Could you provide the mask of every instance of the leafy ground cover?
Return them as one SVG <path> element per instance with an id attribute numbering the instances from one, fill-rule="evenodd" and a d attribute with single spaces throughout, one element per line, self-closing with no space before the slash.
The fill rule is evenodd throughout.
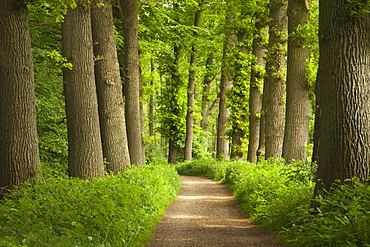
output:
<path id="1" fill-rule="evenodd" d="M 108 175 L 104 178 L 97 178 L 91 182 L 77 179 L 53 178 L 47 178 L 34 185 L 20 188 L 0 204 L 0 226 L 0 246 L 119 246 L 140 246 L 149 241 L 154 227 L 169 204 L 175 197 L 180 187 L 181 181 L 174 168 L 167 165 L 148 165 L 143 168 L 131 167 L 127 170 L 117 175 Z"/>
<path id="2" fill-rule="evenodd" d="M 245 162 L 219 161 L 196 161 L 179 164 L 176 168 L 181 175 L 196 175 L 215 179 L 225 183 L 231 188 L 242 209 L 251 219 L 267 229 L 281 232 L 281 240 L 292 246 L 370 246 L 370 186 L 355 182 L 350 185 L 341 185 L 332 194 L 324 193 L 313 200 L 314 183 L 312 181 L 314 168 L 297 164 L 287 166 L 283 160 L 271 159 L 255 164 Z M 313 201 L 317 203 L 317 209 L 311 207 Z"/>

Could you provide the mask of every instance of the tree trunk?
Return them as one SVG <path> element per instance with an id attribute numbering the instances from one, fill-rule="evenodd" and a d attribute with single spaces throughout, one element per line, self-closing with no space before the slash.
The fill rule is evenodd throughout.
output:
<path id="1" fill-rule="evenodd" d="M 0 114 L 0 194 L 4 193 L 15 186 L 17 186 L 32 178 L 40 177 L 41 174 L 37 173 L 40 164 L 36 122 L 36 114 L 33 63 L 32 58 L 30 36 L 28 26 L 28 12 L 27 7 L 24 1 L 14 0 L 2 0 L 0 3 Z"/>
<path id="2" fill-rule="evenodd" d="M 323 188 L 329 191 L 336 179 L 343 180 L 357 176 L 362 183 L 370 176 L 370 103 L 369 99 L 370 91 L 370 42 L 370 14 L 359 15 L 361 8 L 349 3 L 345 0 L 337 0 L 333 2 L 320 1 L 320 21 L 319 32 L 320 58 L 316 89 L 316 114 L 314 147 L 316 159 L 318 166 L 317 175 L 316 192 Z"/>
<path id="3" fill-rule="evenodd" d="M 111 2 L 109 0 L 99 1 L 93 2 L 92 13 L 92 25 L 94 48 L 94 54 L 96 59 L 95 66 L 95 78 L 97 89 L 101 135 L 103 147 L 103 155 L 107 162 L 106 166 L 109 171 L 115 173 L 126 169 L 126 165 L 130 164 L 130 160 L 128 148 L 123 98 L 122 95 L 122 86 L 117 55 L 115 35 L 113 27 L 113 19 Z M 104 6 L 98 7 L 96 3 L 104 3 Z"/>
<path id="4" fill-rule="evenodd" d="M 142 134 L 143 124 L 141 115 L 140 98 L 140 77 L 139 56 L 138 33 L 138 21 L 137 2 L 129 0 L 119 0 L 121 5 L 123 24 L 124 50 L 124 66 L 125 94 L 126 102 L 125 106 L 126 118 L 126 124 L 129 150 L 131 162 L 132 164 L 141 165 L 145 164 L 145 157 Z"/>
<path id="5" fill-rule="evenodd" d="M 188 85 L 187 102 L 186 128 L 185 148 L 184 153 L 184 160 L 188 160 L 188 161 L 192 160 L 192 150 L 194 122 L 194 110 L 195 88 L 195 72 L 197 60 L 197 52 L 194 43 L 193 45 L 190 58 L 190 64 Z M 195 13 L 194 22 L 194 27 L 199 27 L 200 23 L 201 12 L 200 12 L 205 0 L 201 0 L 203 1 L 199 5 L 200 10 Z M 199 35 L 198 32 L 194 31 L 194 37 L 196 40 Z"/>
<path id="6" fill-rule="evenodd" d="M 273 157 L 278 158 L 282 156 L 282 151 L 284 132 L 284 119 L 285 111 L 284 107 L 285 77 L 284 73 L 285 65 L 287 33 L 287 0 L 270 0 L 270 18 L 269 35 L 268 56 L 266 66 L 266 78 L 264 88 L 265 112 L 265 158 Z"/>
<path id="7" fill-rule="evenodd" d="M 283 158 L 289 163 L 295 160 L 305 161 L 307 157 L 306 146 L 308 141 L 309 133 L 308 129 L 310 117 L 309 96 L 309 86 L 308 79 L 306 75 L 307 63 L 309 56 L 308 48 L 306 39 L 301 36 L 305 34 L 295 34 L 297 28 L 306 24 L 309 20 L 309 10 L 306 4 L 307 0 L 289 0 L 288 7 L 288 48 L 286 94 L 286 117 L 284 137 L 283 148 Z"/>
<path id="8" fill-rule="evenodd" d="M 252 163 L 257 163 L 258 159 L 258 149 L 260 141 L 260 129 L 261 125 L 260 122 L 261 118 L 262 102 L 262 96 L 261 87 L 263 83 L 263 80 L 266 61 L 266 50 L 261 43 L 262 41 L 262 35 L 267 35 L 266 33 L 264 34 L 262 29 L 266 27 L 263 25 L 261 20 L 257 20 L 256 27 L 258 35 L 253 41 L 253 54 L 256 60 L 252 67 L 250 84 L 249 107 L 249 136 L 248 153 L 247 160 Z M 257 13 L 257 17 L 262 15 Z"/>
<path id="9" fill-rule="evenodd" d="M 63 71 L 67 119 L 68 137 L 68 152 L 69 172 L 70 176 L 77 177 L 83 179 L 91 179 L 94 177 L 104 177 L 104 169 L 102 147 L 99 122 L 98 107 L 94 74 L 94 61 L 91 22 L 91 14 L 90 7 L 82 0 L 77 2 L 78 6 L 74 9 L 69 9 L 62 25 L 63 56 L 73 65 L 73 69 L 64 68 Z"/>
<path id="10" fill-rule="evenodd" d="M 168 163 L 173 164 L 177 162 L 178 148 L 177 144 L 179 131 L 179 126 L 175 125 L 178 124 L 175 120 L 176 119 L 171 119 L 171 125 L 169 129 L 169 142 L 168 159 Z M 172 81 L 175 92 L 173 92 L 174 97 L 181 86 L 181 81 L 178 68 L 179 66 L 180 56 L 182 49 L 182 47 L 176 46 L 174 48 L 174 62 L 172 67 L 171 76 Z M 176 116 L 178 116 L 179 115 L 178 102 L 171 102 L 176 104 L 172 107 L 171 106 L 172 112 L 170 113 Z M 174 101 L 178 100 L 174 99 Z"/>
<path id="11" fill-rule="evenodd" d="M 210 69 L 213 64 L 213 53 L 211 52 L 208 56 L 206 62 L 206 69 L 207 71 L 204 77 L 203 85 L 202 100 L 202 115 L 201 126 L 204 132 L 209 132 L 209 124 L 208 124 L 210 116 L 215 104 L 210 105 L 209 94 L 210 96 L 210 90 L 211 84 L 213 80 L 211 77 Z"/>
<path id="12" fill-rule="evenodd" d="M 217 140 L 216 159 L 222 159 L 227 160 L 229 157 L 229 143 L 227 139 L 226 132 L 228 128 L 227 123 L 228 125 L 229 119 L 230 111 L 226 104 L 226 94 L 231 86 L 231 82 L 229 79 L 228 59 L 230 47 L 233 45 L 234 35 L 229 35 L 226 40 L 224 47 L 223 56 L 223 63 L 222 70 L 220 87 L 220 91 L 219 112 L 217 122 Z"/>

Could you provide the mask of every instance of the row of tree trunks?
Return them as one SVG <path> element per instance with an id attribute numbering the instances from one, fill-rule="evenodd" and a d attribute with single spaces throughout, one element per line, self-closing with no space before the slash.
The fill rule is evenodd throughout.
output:
<path id="1" fill-rule="evenodd" d="M 0 3 L 0 114 L 0 197 L 4 193 L 16 186 L 20 185 L 31 178 L 36 178 L 40 176 L 38 172 L 40 163 L 37 131 L 36 124 L 36 114 L 33 65 L 31 47 L 30 35 L 28 27 L 28 10 L 25 2 L 17 0 L 2 0 Z"/>

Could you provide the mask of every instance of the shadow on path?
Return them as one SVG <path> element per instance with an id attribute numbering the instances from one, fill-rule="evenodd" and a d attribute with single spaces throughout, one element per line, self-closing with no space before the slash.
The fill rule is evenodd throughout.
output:
<path id="1" fill-rule="evenodd" d="M 186 176 L 181 176 L 183 182 L 182 189 L 174 202 L 171 203 L 160 222 L 156 227 L 150 243 L 145 247 L 192 247 L 200 246 L 215 247 L 222 246 L 227 247 L 236 246 L 240 247 L 249 246 L 263 246 L 267 247 L 274 246 L 287 246 L 276 244 L 277 239 L 276 234 L 270 233 L 260 228 L 249 220 L 245 216 L 237 205 L 236 201 L 228 187 L 214 180 L 200 177 Z"/>

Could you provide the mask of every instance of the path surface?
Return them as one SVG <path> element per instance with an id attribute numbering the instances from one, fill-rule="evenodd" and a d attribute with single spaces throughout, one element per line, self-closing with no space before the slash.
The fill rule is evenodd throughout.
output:
<path id="1" fill-rule="evenodd" d="M 203 246 L 212 247 L 231 247 L 235 246 L 242 247 L 246 246 L 251 247 L 258 246 L 262 247 L 283 246 L 275 243 L 277 239 L 275 234 L 269 233 L 259 227 L 246 218 L 238 206 L 228 187 L 216 181 L 205 178 L 189 176 L 181 176 L 183 181 L 182 189 L 174 202 L 170 204 L 161 221 L 156 227 L 150 243 L 145 247 L 199 247 Z"/>

